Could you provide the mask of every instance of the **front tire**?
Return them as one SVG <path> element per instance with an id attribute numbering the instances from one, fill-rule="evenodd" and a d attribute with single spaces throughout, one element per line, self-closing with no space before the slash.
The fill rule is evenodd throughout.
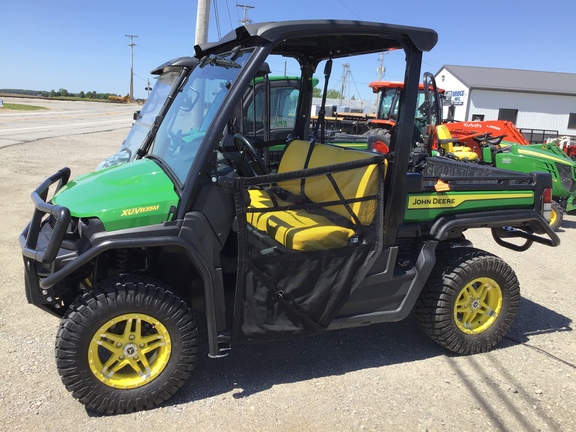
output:
<path id="1" fill-rule="evenodd" d="M 516 316 L 520 299 L 519 283 L 513 270 L 503 260 L 489 253 L 473 248 L 456 248 L 439 257 L 435 267 L 416 304 L 416 313 L 418 321 L 423 330 L 438 344 L 458 354 L 474 354 L 488 351 L 502 340 Z"/>
<path id="2" fill-rule="evenodd" d="M 169 398 L 185 383 L 195 365 L 198 346 L 198 331 L 190 310 L 184 302 L 175 294 L 147 281 L 125 283 L 110 282 L 84 295 L 74 302 L 61 322 L 56 339 L 56 363 L 63 382 L 73 396 L 92 410 L 105 414 L 127 413 L 155 407 Z"/>

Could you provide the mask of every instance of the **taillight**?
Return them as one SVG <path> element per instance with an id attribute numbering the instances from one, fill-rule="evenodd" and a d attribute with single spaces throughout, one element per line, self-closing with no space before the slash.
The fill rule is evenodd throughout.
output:
<path id="1" fill-rule="evenodd" d="M 550 188 L 545 188 L 542 195 L 542 199 L 543 203 L 542 208 L 542 215 L 545 220 L 549 223 L 551 219 L 552 195 L 552 189 Z"/>

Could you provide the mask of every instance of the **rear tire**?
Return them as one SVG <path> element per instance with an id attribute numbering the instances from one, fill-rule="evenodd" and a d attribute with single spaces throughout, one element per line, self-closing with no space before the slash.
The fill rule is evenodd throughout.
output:
<path id="1" fill-rule="evenodd" d="M 518 309 L 520 298 L 519 282 L 513 270 L 500 258 L 481 250 L 466 247 L 453 249 L 438 257 L 437 263 L 416 304 L 416 313 L 418 321 L 423 330 L 438 344 L 458 354 L 474 354 L 488 351 L 502 340 L 514 320 Z"/>
<path id="2" fill-rule="evenodd" d="M 106 414 L 127 413 L 155 407 L 172 396 L 187 381 L 195 364 L 198 347 L 198 331 L 189 308 L 178 296 L 154 284 L 141 280 L 133 282 L 108 282 L 77 299 L 63 318 L 56 339 L 56 363 L 63 382 L 72 395 L 91 410 Z"/>

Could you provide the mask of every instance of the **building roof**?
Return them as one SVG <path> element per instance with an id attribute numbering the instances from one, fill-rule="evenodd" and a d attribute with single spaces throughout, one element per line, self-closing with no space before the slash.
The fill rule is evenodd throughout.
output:
<path id="1" fill-rule="evenodd" d="M 576 95 L 576 74 L 566 73 L 511 69 L 466 66 L 444 65 L 442 69 L 445 69 L 453 75 L 470 89 L 479 89 L 535 93 L 539 93 L 563 95 Z"/>

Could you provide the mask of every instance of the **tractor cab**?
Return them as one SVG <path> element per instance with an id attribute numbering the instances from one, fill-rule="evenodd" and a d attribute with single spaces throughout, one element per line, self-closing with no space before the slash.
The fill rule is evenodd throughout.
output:
<path id="1" fill-rule="evenodd" d="M 374 81 L 369 84 L 369 86 L 377 96 L 377 114 L 375 119 L 371 119 L 366 122 L 369 129 L 368 135 L 378 136 L 381 142 L 374 140 L 369 140 L 369 149 L 378 152 L 382 152 L 382 141 L 386 148 L 391 138 L 391 135 L 397 122 L 400 105 L 401 95 L 404 88 L 404 82 L 398 81 Z M 437 88 L 433 77 L 431 76 L 427 79 L 436 91 L 436 96 L 431 96 L 431 102 L 429 102 L 425 91 L 424 83 L 420 83 L 418 89 L 418 96 L 415 114 L 415 120 L 412 137 L 413 145 L 421 145 L 425 144 L 425 140 L 429 133 L 426 129 L 429 124 L 430 119 L 427 111 L 430 107 L 441 116 L 441 106 L 444 90 Z M 434 124 L 440 124 L 442 120 L 439 118 L 434 120 Z M 434 108 L 437 104 L 440 108 Z"/>

